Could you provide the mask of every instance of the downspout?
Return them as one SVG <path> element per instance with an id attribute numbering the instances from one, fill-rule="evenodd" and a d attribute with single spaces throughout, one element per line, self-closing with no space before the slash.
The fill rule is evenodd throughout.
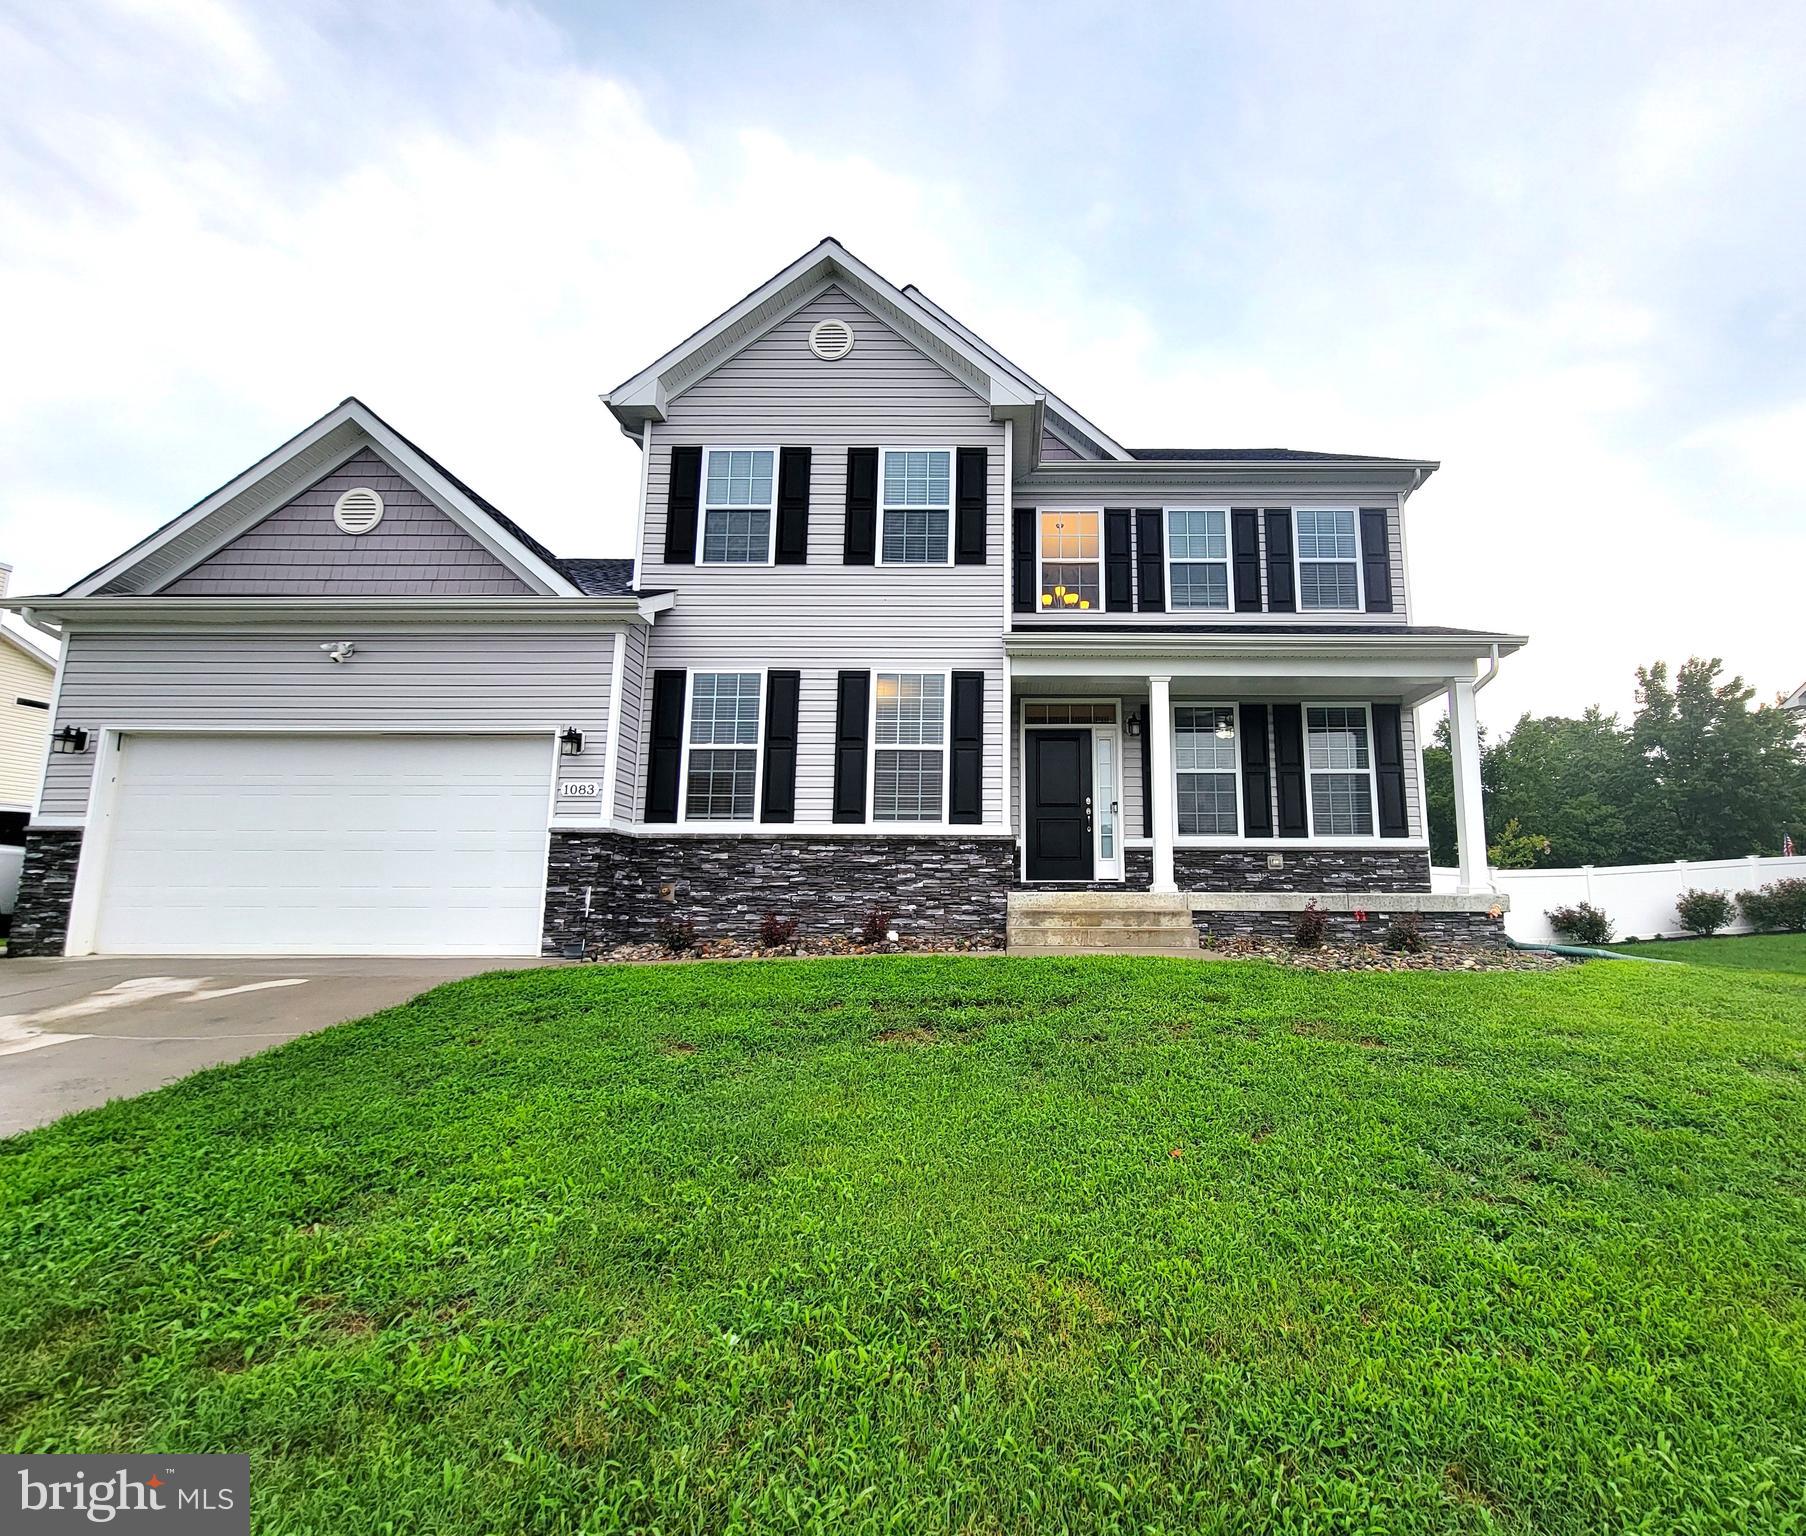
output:
<path id="1" fill-rule="evenodd" d="M 1487 671 L 1476 680 L 1474 690 L 1476 694 L 1491 682 L 1496 676 L 1500 669 L 1499 646 L 1495 643 L 1491 647 L 1490 662 Z"/>

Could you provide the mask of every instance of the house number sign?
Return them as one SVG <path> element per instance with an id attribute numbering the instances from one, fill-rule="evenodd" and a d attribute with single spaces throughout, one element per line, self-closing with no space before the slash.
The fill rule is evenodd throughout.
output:
<path id="1" fill-rule="evenodd" d="M 561 791 L 564 797 L 574 799 L 599 798 L 601 791 L 600 781 L 595 780 L 568 780 L 563 782 Z"/>

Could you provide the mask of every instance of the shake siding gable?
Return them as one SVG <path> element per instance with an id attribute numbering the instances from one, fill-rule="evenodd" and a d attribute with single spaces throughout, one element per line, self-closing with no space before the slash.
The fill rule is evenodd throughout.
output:
<path id="1" fill-rule="evenodd" d="M 831 825 L 836 678 L 840 669 L 981 671 L 984 675 L 983 825 L 1004 822 L 1006 685 L 1000 621 L 1006 581 L 1002 429 L 983 400 L 838 288 L 830 288 L 667 404 L 667 419 L 652 428 L 645 511 L 643 586 L 677 593 L 676 606 L 660 615 L 651 635 L 649 667 L 736 670 L 776 667 L 800 670 L 795 828 Z M 674 444 L 806 446 L 812 449 L 808 564 L 796 566 L 667 565 L 663 560 L 666 487 Z M 985 447 L 986 454 L 986 564 L 948 566 L 847 566 L 843 549 L 848 448 L 873 446 Z M 855 349 L 838 363 L 822 362 L 807 347 L 810 327 L 828 317 L 843 319 L 855 331 Z M 645 742 L 641 740 L 633 781 L 644 782 Z"/>
<path id="2" fill-rule="evenodd" d="M 275 511 L 162 590 L 173 596 L 220 596 L 531 595 L 532 589 L 374 451 L 366 449 Z M 367 533 L 353 536 L 340 531 L 333 519 L 334 504 L 345 490 L 362 486 L 377 490 L 384 502 L 382 520 Z"/>

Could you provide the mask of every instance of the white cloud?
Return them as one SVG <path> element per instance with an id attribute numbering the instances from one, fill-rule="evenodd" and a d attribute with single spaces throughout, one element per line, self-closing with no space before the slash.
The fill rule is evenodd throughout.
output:
<path id="1" fill-rule="evenodd" d="M 1245 193 L 1244 268 L 1209 292 L 1146 292 L 1137 275 L 1085 254 L 1090 237 L 1158 225 L 1134 176 L 1073 195 L 1033 230 L 1000 224 L 975 166 L 925 173 L 901 140 L 883 163 L 824 135 L 780 134 L 757 99 L 730 102 L 707 130 L 679 134 L 616 72 L 579 62 L 559 32 L 530 9 L 454 0 L 401 24 L 304 6 L 253 12 L 219 0 L 109 4 L 0 21 L 0 73 L 17 84 L 0 144 L 0 323 L 10 362 L 0 373 L 0 557 L 18 565 L 18 591 L 65 584 L 233 474 L 348 393 L 358 394 L 563 553 L 624 553 L 631 535 L 638 460 L 595 398 L 829 232 L 892 278 L 918 284 L 1106 427 L 1131 444 L 1280 445 L 1441 457 L 1445 466 L 1410 507 L 1418 618 L 1529 631 L 1534 642 L 1485 696 L 1489 722 L 1601 700 L 1624 708 L 1637 661 L 1718 652 L 1766 690 L 1798 680 L 1797 638 L 1784 602 L 1752 594 L 1752 577 L 1806 566 L 1797 516 L 1726 518 L 1722 509 L 1793 506 L 1791 449 L 1806 430 L 1806 405 L 1770 406 L 1652 439 L 1677 316 L 1609 237 L 1624 208 L 1562 202 L 1531 230 L 1551 169 L 1515 141 L 1451 146 L 1452 184 L 1483 196 L 1487 223 L 1469 250 L 1430 249 L 1417 228 L 1355 223 L 1312 172 L 1282 167 Z M 1721 106 L 1729 64 L 1706 96 L 1667 91 L 1640 98 L 1619 160 L 1637 197 L 1661 174 L 1696 181 L 1734 156 L 1761 119 Z M 1536 232 L 1561 254 L 1527 272 L 1514 241 Z"/>

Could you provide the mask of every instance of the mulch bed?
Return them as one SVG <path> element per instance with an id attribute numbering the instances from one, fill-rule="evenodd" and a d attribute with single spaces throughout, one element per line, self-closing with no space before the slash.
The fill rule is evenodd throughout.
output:
<path id="1" fill-rule="evenodd" d="M 1204 958 L 1257 959 L 1318 971 L 1548 971 L 1580 962 L 1561 956 L 1491 947 L 1436 946 L 1414 953 L 1388 951 L 1377 946 L 1327 943 L 1315 949 L 1300 949 L 1279 941 L 1239 938 L 1205 946 L 1200 952 Z M 628 963 L 913 954 L 1000 954 L 996 944 L 983 938 L 913 936 L 873 945 L 851 937 L 810 937 L 769 949 L 752 940 L 722 939 L 700 940 L 692 951 L 674 953 L 658 943 L 622 944 L 595 957 L 601 962 Z"/>
<path id="2" fill-rule="evenodd" d="M 1205 946 L 1204 955 L 1224 959 L 1261 959 L 1298 968 L 1322 971 L 1549 971 L 1584 962 L 1564 956 L 1501 947 L 1437 945 L 1415 952 L 1392 951 L 1373 945 L 1326 943 L 1315 948 L 1300 948 L 1275 940 L 1237 938 Z"/>

